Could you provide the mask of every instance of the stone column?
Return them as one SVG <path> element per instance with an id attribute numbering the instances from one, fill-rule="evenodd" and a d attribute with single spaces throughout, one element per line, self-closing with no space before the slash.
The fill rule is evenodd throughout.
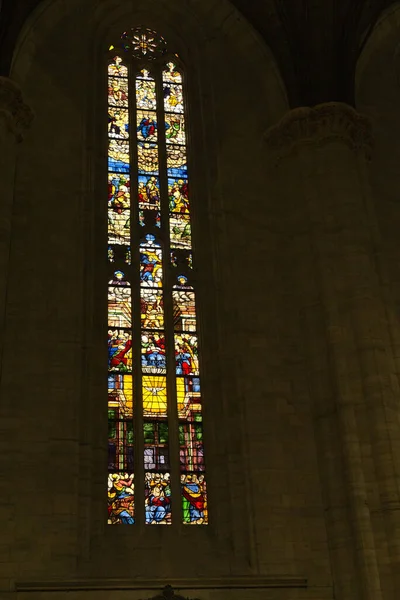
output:
<path id="1" fill-rule="evenodd" d="M 33 116 L 29 107 L 23 102 L 21 92 L 17 85 L 7 77 L 0 77 L 0 333 L 0 340 L 4 335 L 4 324 L 10 245 L 10 239 L 12 224 L 12 213 L 14 194 L 14 186 L 16 162 L 18 143 L 22 141 L 25 132 L 31 123 Z M 0 343 L 0 352 L 4 351 Z"/>
<path id="2" fill-rule="evenodd" d="M 16 84 L 8 78 L 0 77 L 0 370 L 0 380 L 3 375 L 5 320 L 9 266 L 15 174 L 18 143 L 22 141 L 23 134 L 30 124 L 32 119 L 32 113 L 26 104 L 22 100 L 21 92 Z M 13 593 L 9 592 L 12 580 L 17 571 L 17 565 L 10 549 L 15 547 L 15 512 L 13 498 L 10 492 L 9 485 L 10 477 L 15 467 L 11 458 L 10 442 L 18 429 L 17 419 L 10 412 L 10 406 L 6 398 L 0 395 L 0 506 L 2 517 L 2 531 L 1 535 L 3 542 L 0 552 L 0 596 L 6 598 L 13 596 Z"/>
<path id="3" fill-rule="evenodd" d="M 273 170 L 301 215 L 304 251 L 294 258 L 297 269 L 295 285 L 303 321 L 304 348 L 307 355 L 310 390 L 313 400 L 316 437 L 336 599 L 342 600 L 356 596 L 363 600 L 378 600 L 383 597 L 369 503 L 368 485 L 377 487 L 385 527 L 385 535 L 392 572 L 391 582 L 384 587 L 400 590 L 400 514 L 399 492 L 396 482 L 399 472 L 400 453 L 396 453 L 400 437 L 398 389 L 385 299 L 376 262 L 375 229 L 366 165 L 371 152 L 370 122 L 347 104 L 329 103 L 310 108 L 299 108 L 288 113 L 279 124 L 268 131 L 265 138 Z M 361 446 L 359 414 L 366 415 L 374 469 L 367 469 Z"/>

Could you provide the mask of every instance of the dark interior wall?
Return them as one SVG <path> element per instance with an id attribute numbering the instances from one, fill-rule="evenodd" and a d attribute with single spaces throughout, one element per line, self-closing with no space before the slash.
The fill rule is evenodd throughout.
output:
<path id="1" fill-rule="evenodd" d="M 307 387 L 301 362 L 301 343 L 293 295 L 285 204 L 277 205 L 273 176 L 266 182 L 263 133 L 287 111 L 286 93 L 272 54 L 257 34 L 228 2 L 221 2 L 217 11 L 211 1 L 192 8 L 180 2 L 136 5 L 135 12 L 119 2 L 75 3 L 56 2 L 34 16 L 15 52 L 12 71 L 35 115 L 35 122 L 21 150 L 17 170 L 6 339 L 25 343 L 22 358 L 13 344 L 4 360 L 4 388 L 21 416 L 16 437 L 11 421 L 6 428 L 12 449 L 27 466 L 23 497 L 15 498 L 16 519 L 10 575 L 21 579 L 70 577 L 74 575 L 124 577 L 133 563 L 141 577 L 216 576 L 231 574 L 306 574 L 330 596 L 330 571 Z M 178 536 L 174 528 L 140 533 L 105 527 L 105 407 L 105 358 L 102 333 L 106 334 L 101 300 L 103 268 L 99 259 L 105 220 L 100 207 L 105 153 L 100 132 L 104 123 L 101 107 L 101 43 L 110 41 L 108 36 L 147 14 L 152 23 L 164 23 L 166 33 L 186 52 L 195 160 L 192 185 L 199 191 L 194 236 L 200 266 L 211 271 L 202 278 L 198 293 L 204 345 L 204 371 L 208 426 L 207 451 L 211 465 L 210 494 L 215 506 L 216 526 L 196 532 L 197 560 L 192 561 L 193 533 L 188 529 Z M 15 365 L 26 375 L 15 381 Z"/>

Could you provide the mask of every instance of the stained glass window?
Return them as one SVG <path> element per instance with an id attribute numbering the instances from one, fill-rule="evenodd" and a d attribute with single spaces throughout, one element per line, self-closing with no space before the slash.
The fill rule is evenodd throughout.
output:
<path id="1" fill-rule="evenodd" d="M 199 341 L 196 316 L 196 286 L 194 277 L 188 165 L 184 75 L 178 56 L 170 52 L 165 39 L 153 30 L 138 27 L 124 32 L 119 40 L 109 48 L 108 73 L 108 235 L 107 253 L 109 269 L 108 284 L 108 445 L 108 524 L 133 524 L 140 521 L 148 525 L 189 524 L 208 524 L 208 515 L 200 376 Z"/>

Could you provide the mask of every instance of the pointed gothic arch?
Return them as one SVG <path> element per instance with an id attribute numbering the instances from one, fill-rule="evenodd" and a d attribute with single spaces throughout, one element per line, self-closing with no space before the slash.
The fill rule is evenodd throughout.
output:
<path id="1" fill-rule="evenodd" d="M 69 486 L 71 500 L 78 506 L 68 533 L 79 557 L 80 569 L 92 564 L 94 569 L 111 577 L 124 576 L 133 563 L 143 577 L 153 578 L 155 573 L 147 558 L 150 551 L 160 578 L 200 573 L 203 565 L 212 563 L 216 575 L 234 561 L 241 573 L 252 569 L 256 560 L 252 535 L 251 482 L 244 449 L 246 402 L 235 380 L 239 370 L 233 330 L 229 326 L 231 299 L 231 266 L 226 251 L 233 240 L 226 219 L 243 205 L 241 191 L 232 176 L 238 174 L 238 153 L 247 178 L 258 180 L 262 167 L 262 155 L 249 162 L 242 140 L 248 135 L 244 106 L 262 119 L 252 137 L 260 140 L 266 123 L 273 123 L 286 109 L 285 93 L 272 56 L 228 2 L 223 0 L 217 13 L 211 0 L 192 6 L 177 0 L 165 3 L 138 0 L 134 5 L 108 0 L 66 3 L 55 0 L 43 3 L 40 10 L 35 11 L 20 38 L 13 62 L 13 77 L 23 85 L 24 93 L 38 115 L 21 159 L 17 186 L 19 195 L 34 198 L 38 169 L 49 161 L 49 146 L 43 145 L 43 131 L 48 137 L 56 164 L 46 172 L 48 190 L 57 201 L 63 220 L 62 259 L 57 245 L 49 259 L 75 293 L 57 295 L 58 310 L 69 317 L 64 341 L 57 340 L 57 352 L 65 352 L 62 374 L 50 369 L 45 376 L 56 383 L 61 376 L 72 384 L 53 394 L 63 411 L 63 434 L 68 435 L 68 465 L 75 484 L 70 486 L 67 472 L 64 486 Z M 161 32 L 184 61 L 191 149 L 195 160 L 190 167 L 193 217 L 197 226 L 191 234 L 200 275 L 197 296 L 201 337 L 207 350 L 202 364 L 206 447 L 213 468 L 208 470 L 208 492 L 212 513 L 209 527 L 188 528 L 179 521 L 173 527 L 146 527 L 143 516 L 143 527 L 107 527 L 107 500 L 104 487 L 107 467 L 107 395 L 103 373 L 107 363 L 107 310 L 104 298 L 108 267 L 106 250 L 107 206 L 107 128 L 104 123 L 107 109 L 107 61 L 109 44 L 130 24 L 143 23 Z M 43 191 L 37 192 L 41 201 L 24 204 L 37 236 L 46 236 L 43 227 L 54 219 L 43 200 Z M 252 82 L 251 93 L 239 83 L 244 67 Z M 192 545 L 194 533 L 197 557 L 181 549 Z M 239 59 L 245 48 L 252 59 L 246 64 Z M 142 484 L 144 498 L 144 478 L 137 477 L 137 487 Z M 167 540 L 167 555 L 159 537 Z M 234 514 L 244 517 L 234 522 Z M 179 455 L 178 446 L 171 454 Z"/>

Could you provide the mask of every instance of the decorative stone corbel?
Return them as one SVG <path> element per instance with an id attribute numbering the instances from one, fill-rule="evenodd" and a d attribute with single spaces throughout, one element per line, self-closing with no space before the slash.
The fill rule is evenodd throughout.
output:
<path id="1" fill-rule="evenodd" d="M 362 150 L 368 160 L 371 156 L 373 143 L 370 120 L 365 116 L 359 113 L 352 106 L 339 102 L 331 102 L 309 107 L 302 107 L 291 110 L 278 123 L 267 130 L 264 137 L 268 149 L 279 159 L 293 153 L 300 144 L 310 144 L 321 146 L 336 140 L 344 143 L 353 150 Z"/>
<path id="2" fill-rule="evenodd" d="M 0 118 L 4 119 L 9 130 L 14 133 L 17 142 L 21 142 L 24 136 L 25 131 L 29 128 L 33 118 L 33 113 L 27 104 L 23 102 L 21 91 L 16 83 L 9 78 L 0 76 Z"/>
<path id="3" fill-rule="evenodd" d="M 197 598 L 189 599 L 189 598 L 179 595 L 175 594 L 174 590 L 173 589 L 170 585 L 166 585 L 163 589 L 161 593 L 153 597 L 148 599 L 149 600 L 200 600 Z"/>

